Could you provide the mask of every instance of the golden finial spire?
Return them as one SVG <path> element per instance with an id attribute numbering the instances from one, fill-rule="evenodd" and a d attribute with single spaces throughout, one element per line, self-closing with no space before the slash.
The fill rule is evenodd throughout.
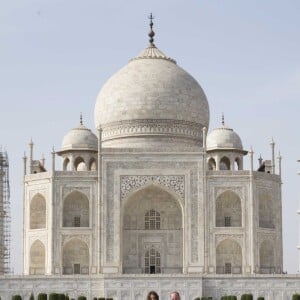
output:
<path id="1" fill-rule="evenodd" d="M 149 36 L 149 40 L 150 46 L 155 46 L 154 41 L 155 32 L 153 30 L 153 21 L 154 17 L 151 12 L 149 17 L 148 17 L 150 20 L 150 31 L 148 35 Z"/>

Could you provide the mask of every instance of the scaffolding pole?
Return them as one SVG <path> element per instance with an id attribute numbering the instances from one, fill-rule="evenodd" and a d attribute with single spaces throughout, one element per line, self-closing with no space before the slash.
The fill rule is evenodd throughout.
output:
<path id="1" fill-rule="evenodd" d="M 10 257 L 11 228 L 10 203 L 10 197 L 9 174 L 9 165 L 7 152 L 0 151 L 0 275 L 11 274 Z"/>

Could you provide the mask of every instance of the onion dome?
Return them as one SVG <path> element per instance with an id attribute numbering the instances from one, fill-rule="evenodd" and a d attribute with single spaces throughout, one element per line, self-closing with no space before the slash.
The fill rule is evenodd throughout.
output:
<path id="1" fill-rule="evenodd" d="M 217 128 L 212 130 L 210 134 L 207 137 L 207 151 L 218 150 L 237 150 L 242 151 L 244 152 L 242 143 L 241 139 L 237 133 L 231 128 L 227 127 L 224 123 L 224 118 L 222 115 L 222 122 L 221 126 Z"/>
<path id="2" fill-rule="evenodd" d="M 196 80 L 184 70 L 176 64 L 176 61 L 168 57 L 154 45 L 153 40 L 154 33 L 151 24 L 151 18 L 149 46 L 116 73 L 104 84 L 97 97 L 94 114 L 95 127 L 102 130 L 102 141 L 104 146 L 113 147 L 144 147 L 167 143 L 172 144 L 181 144 L 185 138 L 184 143 L 202 145 L 202 127 L 208 127 L 209 121 L 209 106 L 203 90 Z"/>
<path id="3" fill-rule="evenodd" d="M 84 126 L 82 120 L 82 115 L 80 118 L 80 124 L 76 127 L 70 130 L 64 137 L 62 143 L 61 150 L 58 152 L 62 152 L 72 150 L 82 150 L 97 151 L 98 147 L 98 140 L 96 136 L 91 130 Z"/>

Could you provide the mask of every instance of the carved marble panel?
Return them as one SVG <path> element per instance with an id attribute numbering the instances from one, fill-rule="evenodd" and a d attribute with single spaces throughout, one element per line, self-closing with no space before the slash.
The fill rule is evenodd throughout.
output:
<path id="1" fill-rule="evenodd" d="M 163 186 L 169 190 L 173 191 L 176 194 L 182 199 L 186 198 L 185 197 L 185 175 L 122 175 L 120 179 L 121 191 L 121 200 L 123 200 L 128 194 L 137 189 L 150 183 L 157 184 Z"/>

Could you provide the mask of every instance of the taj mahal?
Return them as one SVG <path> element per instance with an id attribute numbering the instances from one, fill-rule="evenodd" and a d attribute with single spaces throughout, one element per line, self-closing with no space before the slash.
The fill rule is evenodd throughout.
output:
<path id="1" fill-rule="evenodd" d="M 155 45 L 153 23 L 151 18 L 148 46 L 109 79 L 100 90 L 95 103 L 94 116 L 95 132 L 86 127 L 81 115 L 77 125 L 63 136 L 60 150 L 52 152 L 50 169 L 46 170 L 44 161 L 34 158 L 34 142 L 30 142 L 29 157 L 24 157 L 23 204 L 23 276 L 4 276 L 0 282 L 0 299 L 9 299 L 17 291 L 25 297 L 32 293 L 58 291 L 67 293 L 73 298 L 83 294 L 90 298 L 103 296 L 121 300 L 143 300 L 149 290 L 156 290 L 163 300 L 168 299 L 168 292 L 178 290 L 183 300 L 204 296 L 210 296 L 216 299 L 225 294 L 240 294 L 251 292 L 255 297 L 263 296 L 267 299 L 290 299 L 293 293 L 300 290 L 300 281 L 297 275 L 283 275 L 281 174 L 281 157 L 275 157 L 275 143 L 271 142 L 269 159 L 253 162 L 253 149 L 245 149 L 241 138 L 236 131 L 228 126 L 230 121 L 222 117 L 217 128 L 209 129 L 209 103 L 203 90 L 194 77 L 180 67 L 174 59 L 167 56 Z M 56 160 L 61 160 L 61 169 L 56 168 Z"/>

